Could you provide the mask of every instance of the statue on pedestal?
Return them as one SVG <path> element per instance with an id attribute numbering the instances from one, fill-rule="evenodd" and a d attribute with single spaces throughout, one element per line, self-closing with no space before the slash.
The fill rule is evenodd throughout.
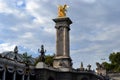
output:
<path id="1" fill-rule="evenodd" d="M 83 62 L 81 62 L 80 69 L 80 71 L 84 71 Z"/>
<path id="2" fill-rule="evenodd" d="M 45 62 L 45 54 L 46 50 L 44 50 L 44 46 L 42 44 L 41 46 L 41 50 L 39 49 L 38 48 L 38 52 L 41 53 L 40 57 L 40 61 Z"/>
<path id="3" fill-rule="evenodd" d="M 104 65 L 97 62 L 96 63 L 97 69 L 104 69 Z"/>
<path id="4" fill-rule="evenodd" d="M 101 64 L 97 62 L 96 63 L 97 69 L 96 67 L 97 73 L 98 75 L 102 75 L 106 76 L 107 72 L 106 74 L 106 70 L 103 63 Z"/>
<path id="5" fill-rule="evenodd" d="M 89 71 L 91 70 L 91 65 L 90 64 L 87 66 Z"/>
<path id="6" fill-rule="evenodd" d="M 14 51 L 14 53 L 18 53 L 18 48 L 19 47 L 15 46 Z"/>
<path id="7" fill-rule="evenodd" d="M 19 47 L 15 46 L 14 51 L 15 55 L 14 58 L 15 62 L 17 60 L 18 48 Z"/>

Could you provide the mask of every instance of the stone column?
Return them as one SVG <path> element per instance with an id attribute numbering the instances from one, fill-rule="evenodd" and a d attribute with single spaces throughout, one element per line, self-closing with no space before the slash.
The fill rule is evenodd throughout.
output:
<path id="1" fill-rule="evenodd" d="M 61 18 L 56 18 L 52 20 L 57 24 L 55 24 L 56 32 L 56 54 L 54 58 L 53 67 L 58 68 L 62 67 L 67 68 L 71 68 L 72 67 L 71 64 L 72 64 L 71 61 L 69 47 L 70 49 L 69 42 L 69 38 L 70 24 L 72 24 L 72 22 L 68 17 L 65 17 Z"/>

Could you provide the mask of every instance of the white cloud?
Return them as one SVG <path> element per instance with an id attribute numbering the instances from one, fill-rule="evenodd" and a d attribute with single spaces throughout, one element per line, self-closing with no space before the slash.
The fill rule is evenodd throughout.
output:
<path id="1" fill-rule="evenodd" d="M 97 0 L 81 0 L 88 3 L 93 3 Z"/>
<path id="2" fill-rule="evenodd" d="M 28 39 L 33 38 L 33 34 L 31 32 L 27 32 L 25 33 L 20 37 L 23 38 L 27 39 L 28 37 Z"/>
<path id="3" fill-rule="evenodd" d="M 50 0 L 43 0 L 41 1 L 47 2 Z"/>
<path id="4" fill-rule="evenodd" d="M 1 0 L 0 1 L 0 13 L 7 15 L 11 14 L 17 17 L 18 18 L 25 17 L 25 13 L 18 9 L 19 8 L 14 8 L 16 7 L 15 4 L 14 0 L 13 1 Z M 22 1 L 20 1 L 20 4 L 18 1 L 19 4 L 19 6 Z M 10 3 L 11 3 L 11 4 L 10 5 Z"/>
<path id="5" fill-rule="evenodd" d="M 16 27 L 11 27 L 10 29 L 14 31 L 18 31 L 18 28 Z"/>
<path id="6" fill-rule="evenodd" d="M 51 21 L 49 19 L 50 15 L 49 17 L 50 13 L 52 16 L 52 13 L 47 10 L 46 9 L 44 6 L 40 6 L 43 4 L 38 1 L 30 0 L 31 1 L 27 0 L 29 1 L 25 4 L 27 4 L 26 9 L 26 10 L 28 14 L 33 16 L 34 17 L 35 17 L 33 20 L 34 23 L 38 23 L 39 25 L 43 25 L 49 22 Z M 46 16 L 46 14 L 47 14 L 47 15 Z M 49 23 L 49 24 L 50 24 L 51 23 Z"/>
<path id="7" fill-rule="evenodd" d="M 15 44 L 7 43 L 4 43 L 0 44 L 0 53 L 4 52 L 5 51 L 13 51 L 15 46 L 17 46 Z"/>
<path id="8" fill-rule="evenodd" d="M 28 0 L 26 4 L 26 9 L 31 11 L 32 13 L 35 9 L 39 9 L 40 8 L 40 4 L 39 6 L 37 2 L 38 1 Z"/>
<path id="9" fill-rule="evenodd" d="M 44 31 L 48 33 L 49 34 L 53 34 L 54 35 L 55 34 L 55 30 L 52 29 L 54 28 L 44 28 Z"/>
<path id="10" fill-rule="evenodd" d="M 17 6 L 23 6 L 24 5 L 24 1 L 22 0 L 18 0 L 16 3 Z"/>
<path id="11" fill-rule="evenodd" d="M 4 2 L 6 1 L 0 1 L 0 13 L 11 13 L 13 11 L 11 10 L 10 10 L 6 3 Z"/>

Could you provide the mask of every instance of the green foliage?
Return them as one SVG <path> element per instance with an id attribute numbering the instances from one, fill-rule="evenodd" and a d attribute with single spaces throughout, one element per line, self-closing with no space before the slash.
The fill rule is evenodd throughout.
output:
<path id="1" fill-rule="evenodd" d="M 32 56 L 27 54 L 27 52 L 23 53 L 23 60 L 25 64 L 30 64 L 29 59 L 33 57 Z"/>
<path id="2" fill-rule="evenodd" d="M 50 65 L 48 66 L 53 66 L 53 57 L 55 56 L 51 55 L 46 55 L 45 58 L 45 64 Z M 39 62 L 41 62 L 40 57 L 36 59 L 35 65 Z"/>
<path id="3" fill-rule="evenodd" d="M 47 55 L 46 57 L 45 55 L 45 63 L 50 66 L 53 66 L 53 57 L 55 56 L 51 55 Z"/>
<path id="4" fill-rule="evenodd" d="M 107 71 L 114 72 L 120 72 L 120 52 L 115 52 L 117 53 L 114 52 L 109 55 L 109 59 L 111 63 L 104 62 L 102 63 L 106 69 Z"/>
<path id="5" fill-rule="evenodd" d="M 119 64 L 120 66 L 120 52 L 116 52 L 118 53 L 114 53 L 110 54 L 109 59 L 110 60 L 112 64 Z"/>

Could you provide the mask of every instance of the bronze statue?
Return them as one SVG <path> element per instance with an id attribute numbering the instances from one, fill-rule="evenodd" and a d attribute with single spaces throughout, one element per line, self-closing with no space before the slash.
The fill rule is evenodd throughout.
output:
<path id="1" fill-rule="evenodd" d="M 15 46 L 14 51 L 14 53 L 18 53 L 18 48 L 19 47 Z"/>
<path id="2" fill-rule="evenodd" d="M 41 53 L 40 57 L 40 61 L 45 62 L 45 54 L 46 50 L 44 50 L 44 46 L 42 44 L 41 46 L 41 50 L 39 49 L 38 48 L 38 52 Z"/>
<path id="3" fill-rule="evenodd" d="M 82 71 L 84 71 L 83 62 L 81 62 L 80 69 Z"/>
<path id="4" fill-rule="evenodd" d="M 88 70 L 91 70 L 91 65 L 89 64 L 88 66 L 87 64 Z"/>
<path id="5" fill-rule="evenodd" d="M 66 3 L 64 6 L 60 5 L 59 4 L 58 11 L 58 17 L 65 17 L 66 15 L 66 13 L 67 9 L 66 11 L 67 6 Z"/>

